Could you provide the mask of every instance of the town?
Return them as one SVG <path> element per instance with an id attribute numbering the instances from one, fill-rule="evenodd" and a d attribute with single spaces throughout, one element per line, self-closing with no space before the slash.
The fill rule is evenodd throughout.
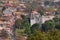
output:
<path id="1" fill-rule="evenodd" d="M 44 34 L 49 34 L 46 32 L 48 32 L 52 31 L 53 34 L 53 31 L 52 30 L 56 31 L 57 29 L 59 32 L 58 33 L 60 32 L 60 4 L 60 0 L 0 0 L 0 40 L 44 40 L 43 36 L 44 38 L 45 36 L 46 38 L 45 39 L 45 40 L 49 40 L 49 37 L 48 39 L 49 35 L 48 37 L 46 37 L 47 36 Z M 60 40 L 60 39 L 59 39 L 60 34 L 58 34 L 56 35 L 59 35 L 58 37 L 58 38 L 54 39 L 51 35 L 52 39 L 50 37 L 50 40 L 55 40 Z M 38 35 L 38 34 L 41 35 L 34 38 L 35 34 Z M 38 31 L 43 31 L 41 33 Z M 43 35 L 44 35 L 45 35 L 44 37 Z M 54 36 L 55 38 L 55 35 Z"/>

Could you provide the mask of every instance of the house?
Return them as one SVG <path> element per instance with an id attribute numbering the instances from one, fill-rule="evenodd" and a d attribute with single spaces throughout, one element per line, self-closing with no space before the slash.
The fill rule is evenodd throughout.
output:
<path id="1" fill-rule="evenodd" d="M 15 12 L 12 14 L 17 15 L 22 15 L 24 13 L 22 12 Z"/>
<path id="2" fill-rule="evenodd" d="M 55 17 L 60 18 L 60 14 L 56 14 Z"/>
<path id="3" fill-rule="evenodd" d="M 9 14 L 5 14 L 1 16 L 0 19 L 0 28 L 1 26 L 3 30 L 4 29 L 8 27 L 9 28 L 11 28 L 14 23 L 15 20 L 14 19 L 13 15 Z"/>
<path id="4" fill-rule="evenodd" d="M 9 10 L 7 9 L 3 11 L 3 14 L 11 14 L 13 13 Z"/>
<path id="5" fill-rule="evenodd" d="M 42 23 L 43 23 L 48 20 L 51 20 L 56 16 L 52 15 L 43 15 L 42 18 Z"/>
<path id="6" fill-rule="evenodd" d="M 17 18 L 21 18 L 21 14 L 22 16 L 23 12 L 15 12 L 13 13 L 16 17 Z"/>
<path id="7" fill-rule="evenodd" d="M 31 16 L 30 22 L 31 26 L 36 23 L 41 24 L 42 20 L 41 16 L 38 12 L 34 11 L 32 11 Z"/>

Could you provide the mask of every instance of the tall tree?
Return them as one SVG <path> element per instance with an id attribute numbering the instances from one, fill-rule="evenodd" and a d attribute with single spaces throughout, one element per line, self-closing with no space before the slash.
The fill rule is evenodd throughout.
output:
<path id="1" fill-rule="evenodd" d="M 21 19 L 17 19 L 15 22 L 15 26 L 16 28 L 20 28 L 22 20 L 21 22 Z"/>
<path id="2" fill-rule="evenodd" d="M 60 18 L 55 17 L 54 19 L 53 17 L 53 21 L 55 22 L 55 28 L 60 29 Z"/>
<path id="3" fill-rule="evenodd" d="M 28 20 L 26 19 L 24 20 L 23 21 L 21 26 L 25 29 L 25 33 L 28 34 L 30 34 L 30 24 Z"/>
<path id="4" fill-rule="evenodd" d="M 27 37 L 29 38 L 26 40 L 45 40 L 45 36 L 44 33 L 40 32 L 41 31 L 34 30 L 34 33 Z"/>
<path id="5" fill-rule="evenodd" d="M 37 12 L 40 13 L 41 17 L 43 14 L 43 10 Z"/>
<path id="6" fill-rule="evenodd" d="M 60 36 L 59 38 L 60 34 L 60 30 L 54 29 L 56 30 L 50 30 L 46 33 L 47 39 L 48 40 L 60 40 Z"/>
<path id="7" fill-rule="evenodd" d="M 55 28 L 55 24 L 53 20 L 47 20 L 49 21 L 45 21 L 44 25 L 45 29 L 45 31 L 50 30 Z"/>
<path id="8" fill-rule="evenodd" d="M 32 30 L 39 30 L 39 24 L 35 23 L 36 24 L 32 25 L 33 26 L 29 29 L 31 29 L 31 33 L 35 32 Z"/>

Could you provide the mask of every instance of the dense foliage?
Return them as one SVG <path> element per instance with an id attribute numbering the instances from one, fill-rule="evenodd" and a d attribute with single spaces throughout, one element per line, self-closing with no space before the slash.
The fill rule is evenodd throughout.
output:
<path id="1" fill-rule="evenodd" d="M 17 19 L 15 23 L 16 31 L 15 29 L 17 35 L 18 34 L 29 34 L 30 32 L 30 24 L 28 20 L 29 19 L 25 19 L 23 20 Z"/>
<path id="2" fill-rule="evenodd" d="M 36 24 L 33 25 L 30 27 L 30 24 L 27 19 L 22 20 L 22 21 L 20 19 L 17 19 L 16 25 L 18 25 L 16 26 L 18 29 L 16 30 L 18 34 L 19 33 L 20 35 L 23 34 L 23 33 L 29 36 L 27 37 L 27 40 L 60 40 L 60 19 L 56 17 L 54 18 L 53 18 L 53 20 L 47 20 L 47 21 L 45 21 L 45 23 L 43 23 L 43 25 L 42 25 L 42 30 L 39 29 L 39 24 L 36 23 Z M 23 31 L 21 32 L 21 31 Z M 22 32 L 24 32 L 22 33 Z M 21 21 L 21 22 L 20 21 Z M 20 34 L 21 33 L 21 34 Z"/>
<path id="3" fill-rule="evenodd" d="M 58 30 L 54 29 L 56 30 L 50 30 L 46 32 L 42 32 L 35 30 L 33 34 L 29 35 L 27 40 L 60 40 L 60 30 Z"/>
<path id="4" fill-rule="evenodd" d="M 53 18 L 53 20 L 48 20 L 48 21 L 45 21 L 45 23 L 42 25 L 42 31 L 41 30 L 35 30 L 39 28 L 39 26 L 36 26 L 37 24 L 34 24 L 32 27 L 33 30 L 32 31 L 34 32 L 29 35 L 27 40 L 60 40 L 60 29 L 59 28 L 60 28 L 60 19 L 55 17 L 55 18 Z M 37 28 L 38 27 L 38 28 Z"/>

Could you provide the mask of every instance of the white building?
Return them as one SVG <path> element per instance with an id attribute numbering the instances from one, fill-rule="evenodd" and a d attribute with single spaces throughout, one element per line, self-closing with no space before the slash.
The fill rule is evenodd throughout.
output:
<path id="1" fill-rule="evenodd" d="M 48 15 L 44 16 L 43 14 L 42 19 L 42 23 L 43 23 L 48 20 L 52 20 L 55 16 L 54 15 L 50 15 L 46 16 Z"/>
<path id="2" fill-rule="evenodd" d="M 38 12 L 34 11 L 35 12 L 31 13 L 31 21 L 30 19 L 31 26 L 36 23 L 41 24 L 41 19 L 42 21 L 40 14 Z"/>
<path id="3" fill-rule="evenodd" d="M 47 15 L 39 16 L 41 15 L 37 12 L 35 10 L 32 14 L 31 12 L 31 21 L 30 19 L 31 26 L 36 23 L 38 23 L 40 25 L 44 23 L 44 22 L 48 20 L 51 20 L 56 16 L 52 15 Z"/>

